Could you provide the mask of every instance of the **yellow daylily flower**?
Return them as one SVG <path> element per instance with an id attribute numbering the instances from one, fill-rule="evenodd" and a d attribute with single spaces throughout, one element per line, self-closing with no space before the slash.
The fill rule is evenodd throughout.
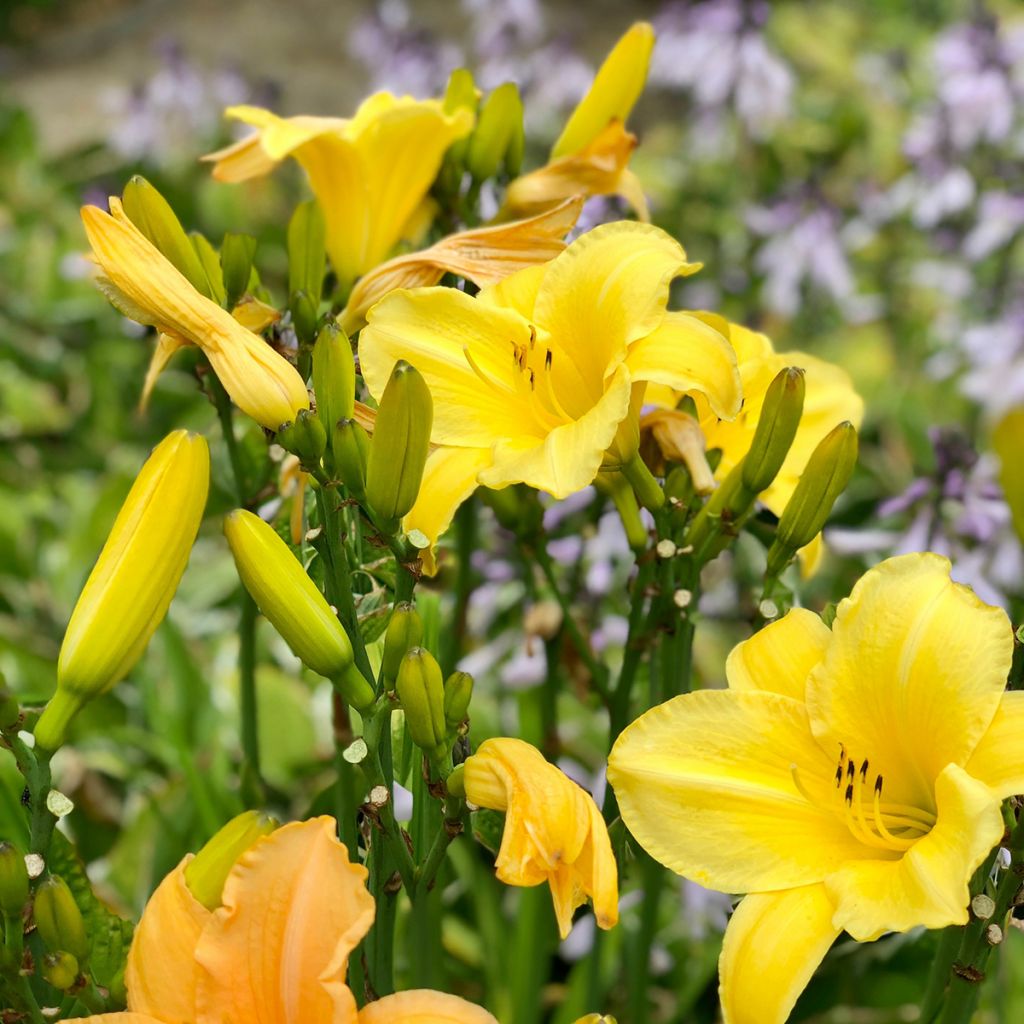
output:
<path id="1" fill-rule="evenodd" d="M 629 221 L 602 225 L 580 237 L 551 262 L 517 272 L 473 297 L 454 289 L 436 287 L 392 292 L 370 309 L 359 343 L 361 369 L 370 392 L 379 400 L 395 362 L 404 358 L 424 376 L 434 400 L 433 442 L 418 500 L 405 520 L 406 531 L 420 530 L 433 545 L 449 524 L 457 507 L 480 485 L 498 488 L 521 482 L 561 498 L 588 486 L 602 468 L 616 469 L 636 456 L 640 405 L 645 387 L 653 381 L 679 390 L 703 392 L 717 416 L 734 417 L 742 402 L 734 352 L 724 336 L 696 316 L 666 310 L 671 279 L 697 271 L 677 241 L 656 227 Z M 431 549 L 424 551 L 425 571 L 436 570 Z"/>
<path id="2" fill-rule="evenodd" d="M 465 761 L 464 784 L 467 799 L 478 806 L 505 812 L 506 820 L 495 873 L 504 884 L 520 886 L 550 885 L 555 912 L 562 939 L 570 933 L 573 911 L 591 897 L 598 926 L 609 930 L 618 922 L 618 892 L 617 869 L 605 823 L 592 797 L 527 742 L 511 738 L 488 739 Z"/>
<path id="3" fill-rule="evenodd" d="M 190 283 L 129 220 L 118 198 L 110 197 L 110 215 L 94 206 L 84 206 L 80 212 L 94 256 L 105 276 L 98 283 L 110 302 L 124 315 L 140 323 L 155 327 L 159 335 L 158 348 L 146 380 L 147 391 L 174 351 L 190 343 L 201 348 L 228 394 L 241 410 L 272 431 L 310 405 L 305 385 L 293 365 L 216 303 L 199 293 Z"/>
<path id="4" fill-rule="evenodd" d="M 367 869 L 350 861 L 346 848 L 336 839 L 336 822 L 328 816 L 287 825 L 256 841 L 233 865 L 224 884 L 220 907 L 211 911 L 191 894 L 185 874 L 191 855 L 164 879 L 149 902 L 133 938 L 126 974 L 129 1011 L 75 1019 L 81 1024 L 306 1024 L 319 1021 L 343 1024 L 497 1024 L 494 1018 L 481 1008 L 451 995 L 422 989 L 387 996 L 357 1011 L 356 1000 L 345 982 L 348 957 L 371 926 L 374 916 L 374 900 L 366 888 Z"/>
<path id="5" fill-rule="evenodd" d="M 352 118 L 300 116 L 285 119 L 259 107 L 237 106 L 229 108 L 226 115 L 258 128 L 256 133 L 203 159 L 214 162 L 213 177 L 224 182 L 239 182 L 267 174 L 286 157 L 294 157 L 304 169 L 325 218 L 327 251 L 342 289 L 350 287 L 357 277 L 384 261 L 416 216 L 437 174 L 446 151 L 453 142 L 469 134 L 474 115 L 464 107 L 446 114 L 441 101 L 398 97 L 382 91 L 364 100 Z"/>
<path id="6" fill-rule="evenodd" d="M 654 42 L 654 32 L 650 23 L 636 22 L 618 41 L 599 70 L 588 92 L 574 111 L 551 151 L 549 162 L 543 167 L 521 176 L 509 184 L 502 213 L 507 217 L 531 213 L 573 195 L 622 195 L 643 221 L 650 218 L 641 183 L 627 166 L 637 140 L 624 125 L 645 84 Z"/>
<path id="7" fill-rule="evenodd" d="M 492 285 L 518 271 L 550 260 L 565 249 L 564 237 L 575 225 L 582 207 L 582 198 L 572 197 L 538 215 L 526 219 L 462 231 L 445 237 L 427 249 L 398 256 L 378 266 L 360 278 L 350 294 L 347 304 L 338 319 L 345 332 L 352 335 L 364 325 L 367 310 L 389 291 L 436 285 L 447 272 L 471 281 L 480 287 Z"/>
<path id="8" fill-rule="evenodd" d="M 812 612 L 796 608 L 734 649 L 725 664 L 729 688 L 682 695 L 644 714 L 621 734 L 610 755 L 608 775 L 627 826 L 640 844 L 667 867 L 705 886 L 746 894 L 729 924 L 720 961 L 721 997 L 726 1024 L 781 1024 L 835 938 L 844 930 L 860 942 L 919 926 L 939 928 L 968 922 L 969 878 L 1004 834 L 1000 799 L 1024 789 L 1024 761 L 1019 740 L 1024 723 L 1024 693 L 1004 691 L 1015 641 L 1007 616 L 950 579 L 950 562 L 934 554 L 911 554 L 887 560 L 865 574 L 838 608 L 831 630 Z"/>

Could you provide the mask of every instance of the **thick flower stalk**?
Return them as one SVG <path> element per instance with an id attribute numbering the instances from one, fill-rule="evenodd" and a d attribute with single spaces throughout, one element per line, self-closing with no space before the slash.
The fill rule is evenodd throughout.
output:
<path id="1" fill-rule="evenodd" d="M 608 930 L 618 922 L 618 892 L 617 869 L 605 823 L 592 797 L 525 741 L 511 738 L 487 739 L 465 763 L 464 784 L 467 799 L 478 806 L 505 812 L 506 822 L 496 865 L 497 878 L 506 884 L 524 887 L 549 883 L 560 934 L 565 938 L 571 930 L 573 911 L 591 897 L 598 926 Z"/>
<path id="2" fill-rule="evenodd" d="M 428 990 L 409 991 L 383 997 L 360 1010 L 346 980 L 348 957 L 373 923 L 375 906 L 366 886 L 367 869 L 350 861 L 346 848 L 337 840 L 335 819 L 325 817 L 288 825 L 258 839 L 240 855 L 227 874 L 218 907 L 210 911 L 189 888 L 187 872 L 193 856 L 189 855 L 163 880 L 146 907 L 130 949 L 126 977 L 129 1011 L 76 1019 L 82 1024 L 308 1024 L 496 1024 L 494 1018 L 481 1008 L 452 995 Z"/>
<path id="3" fill-rule="evenodd" d="M 519 272 L 471 297 L 453 288 L 427 288 L 392 292 L 371 309 L 358 343 L 362 372 L 372 394 L 379 398 L 396 362 L 405 359 L 423 375 L 434 399 L 433 442 L 418 500 L 405 520 L 406 531 L 420 530 L 432 544 L 448 526 L 457 507 L 481 484 L 496 489 L 520 482 L 562 498 L 589 485 L 602 468 L 618 469 L 637 456 L 639 408 L 648 383 L 657 382 L 679 391 L 702 393 L 718 417 L 730 418 L 739 412 L 741 397 L 735 354 L 723 334 L 696 316 L 667 310 L 670 283 L 674 277 L 695 272 L 682 247 L 661 229 L 633 222 L 617 222 L 596 228 L 575 241 L 551 262 Z M 424 552 L 428 572 L 434 568 L 432 551 Z"/>
<path id="4" fill-rule="evenodd" d="M 343 292 L 349 288 L 357 277 L 384 261 L 407 232 L 436 177 L 446 150 L 453 142 L 468 135 L 473 125 L 473 113 L 463 108 L 447 114 L 440 101 L 397 97 L 382 91 L 363 101 L 352 118 L 302 116 L 283 118 L 261 108 L 242 106 L 228 108 L 227 115 L 257 129 L 256 133 L 227 148 L 204 157 L 214 162 L 213 177 L 224 182 L 241 182 L 267 174 L 287 157 L 294 157 L 303 168 L 324 215 L 327 251 Z"/>
<path id="5" fill-rule="evenodd" d="M 181 430 L 171 433 L 153 451 L 134 482 L 73 611 L 61 648 L 57 668 L 58 687 L 35 728 L 36 742 L 47 751 L 59 748 L 71 719 L 86 703 L 108 691 L 135 666 L 165 615 L 185 569 L 204 512 L 209 485 L 209 449 L 203 437 Z"/>
<path id="6" fill-rule="evenodd" d="M 124 315 L 159 332 L 158 354 L 161 366 L 176 348 L 190 343 L 201 348 L 225 390 L 239 408 L 267 429 L 275 430 L 310 405 L 303 379 L 287 360 L 215 302 L 200 293 L 143 234 L 126 215 L 118 198 L 110 197 L 110 215 L 94 206 L 82 207 L 82 219 L 95 258 L 106 277 L 98 282 L 108 299 Z"/>
<path id="7" fill-rule="evenodd" d="M 1024 761 L 1018 740 L 1024 725 L 1024 693 L 1004 691 L 1013 651 L 1013 632 L 1004 611 L 984 604 L 967 588 L 950 581 L 948 561 L 930 553 L 889 558 L 864 576 L 838 607 L 831 630 L 813 613 L 797 608 L 735 648 L 726 664 L 729 688 L 683 695 L 644 714 L 621 734 L 609 759 L 609 774 L 624 820 L 637 841 L 665 866 L 707 887 L 747 894 L 729 923 L 720 962 L 722 1006 L 727 1024 L 781 1024 L 834 940 L 843 930 L 860 942 L 916 927 L 939 928 L 968 922 L 969 880 L 1004 832 L 1000 800 L 1024 789 Z"/>

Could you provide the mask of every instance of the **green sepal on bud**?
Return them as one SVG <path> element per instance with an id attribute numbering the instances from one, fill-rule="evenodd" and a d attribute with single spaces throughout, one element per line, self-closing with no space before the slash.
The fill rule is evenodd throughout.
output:
<path id="1" fill-rule="evenodd" d="M 802 415 L 805 393 L 804 370 L 794 367 L 786 367 L 776 375 L 766 392 L 751 445 L 743 462 L 742 480 L 745 488 L 759 495 L 770 486 L 781 469 L 795 437 Z"/>
<path id="2" fill-rule="evenodd" d="M 303 467 L 311 471 L 318 468 L 325 451 L 327 441 L 325 429 L 317 415 L 310 410 L 300 410 L 294 421 L 281 425 L 275 437 L 276 442 L 287 451 L 298 457 Z"/>
<path id="3" fill-rule="evenodd" d="M 365 496 L 370 509 L 381 527 L 392 533 L 397 530 L 403 517 L 411 510 L 417 498 L 428 453 L 433 417 L 433 402 L 426 382 L 415 368 L 403 360 L 398 360 L 381 397 L 367 463 Z"/>
<path id="4" fill-rule="evenodd" d="M 6 841 L 0 843 L 0 913 L 6 918 L 16 919 L 20 917 L 29 895 L 29 878 L 24 857 L 14 845 Z"/>
<path id="5" fill-rule="evenodd" d="M 307 297 L 307 302 L 312 305 L 314 322 L 319 307 L 326 267 L 326 252 L 325 248 L 326 230 L 323 214 L 316 199 L 298 204 L 289 222 L 287 233 L 289 305 L 294 312 L 294 299 L 300 292 Z"/>
<path id="6" fill-rule="evenodd" d="M 455 671 L 444 681 L 444 714 L 446 724 L 449 730 L 455 731 L 466 721 L 474 687 L 474 680 L 471 674 L 461 671 Z"/>
<path id="7" fill-rule="evenodd" d="M 396 688 L 405 716 L 406 728 L 414 743 L 429 754 L 445 742 L 447 731 L 444 712 L 444 685 L 440 666 L 430 652 L 420 647 L 416 647 L 405 654 L 397 673 Z"/>
<path id="8" fill-rule="evenodd" d="M 353 419 L 342 419 L 336 423 L 331 435 L 331 448 L 334 472 L 352 495 L 359 500 L 365 498 L 367 466 L 371 444 L 370 439 L 363 427 Z"/>
<path id="9" fill-rule="evenodd" d="M 51 875 L 36 889 L 33 906 L 36 928 L 48 950 L 52 952 L 66 951 L 82 962 L 88 957 L 89 943 L 82 914 L 67 883 L 59 876 Z"/>
<path id="10" fill-rule="evenodd" d="M 317 415 L 328 434 L 328 446 L 332 448 L 334 427 L 341 419 L 351 419 L 354 412 L 355 390 L 355 366 L 351 344 L 344 330 L 334 321 L 328 321 L 319 332 L 313 349 L 312 362 L 312 379 L 316 401 Z"/>
<path id="11" fill-rule="evenodd" d="M 48 953 L 43 957 L 40 972 L 45 981 L 56 989 L 63 991 L 70 989 L 75 986 L 79 976 L 79 964 L 77 958 L 69 952 L 64 950 Z"/>
<path id="12" fill-rule="evenodd" d="M 269 835 L 279 827 L 279 822 L 274 818 L 260 811 L 249 810 L 235 817 L 225 825 L 208 841 L 185 867 L 184 874 L 186 885 L 196 900 L 212 912 L 222 905 L 222 895 L 224 884 L 232 868 L 239 858 L 262 837 Z"/>
<path id="13" fill-rule="evenodd" d="M 220 262 L 226 306 L 229 310 L 233 308 L 248 290 L 257 243 L 255 237 L 239 233 L 229 232 L 224 235 L 220 253 Z"/>
<path id="14" fill-rule="evenodd" d="M 424 630 L 422 619 L 411 603 L 402 603 L 395 605 L 385 633 L 382 661 L 382 675 L 386 685 L 390 688 L 394 686 L 403 659 L 407 652 L 421 644 L 423 640 Z"/>
<path id="15" fill-rule="evenodd" d="M 858 450 L 857 432 L 851 423 L 845 421 L 833 429 L 815 448 L 780 519 L 774 540 L 768 552 L 767 575 L 771 577 L 778 575 L 801 548 L 811 542 L 823 528 L 835 502 L 847 485 L 857 462 Z"/>
<path id="16" fill-rule="evenodd" d="M 521 163 L 523 146 L 523 108 L 517 85 L 512 82 L 506 82 L 494 90 L 482 104 L 476 126 L 470 138 L 466 161 L 468 169 L 476 181 L 482 181 L 494 176 L 502 165 Z"/>
<path id="17" fill-rule="evenodd" d="M 140 175 L 134 175 L 123 190 L 122 203 L 125 214 L 146 238 L 156 247 L 195 288 L 208 298 L 214 298 L 207 274 L 196 250 L 170 205 L 157 189 Z"/>

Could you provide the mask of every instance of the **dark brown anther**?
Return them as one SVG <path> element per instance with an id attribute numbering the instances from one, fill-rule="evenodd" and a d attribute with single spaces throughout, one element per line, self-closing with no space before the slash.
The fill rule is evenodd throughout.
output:
<path id="1" fill-rule="evenodd" d="M 848 782 L 852 784 L 855 777 L 856 772 L 856 768 L 852 760 L 847 763 L 847 770 L 846 774 Z"/>
<path id="2" fill-rule="evenodd" d="M 551 350 L 547 349 L 545 356 L 545 370 L 551 370 L 553 358 L 553 354 Z"/>
<path id="3" fill-rule="evenodd" d="M 530 385 L 531 391 L 535 389 L 535 373 L 533 369 L 530 369 L 529 373 Z"/>
<path id="4" fill-rule="evenodd" d="M 843 777 L 843 766 L 841 763 L 837 768 L 835 778 L 835 784 L 838 789 L 841 785 Z"/>
<path id="5" fill-rule="evenodd" d="M 883 778 L 880 774 L 876 778 L 874 786 L 874 792 L 877 794 L 881 794 L 883 786 Z"/>
<path id="6" fill-rule="evenodd" d="M 853 785 L 851 784 L 847 786 L 844 799 L 847 804 L 852 806 L 853 798 Z"/>
<path id="7" fill-rule="evenodd" d="M 531 350 L 532 350 L 536 342 L 536 329 L 534 325 L 530 324 L 529 327 L 529 346 Z"/>
<path id="8" fill-rule="evenodd" d="M 869 765 L 869 760 L 865 759 L 862 763 L 860 769 L 861 781 L 865 783 Z"/>

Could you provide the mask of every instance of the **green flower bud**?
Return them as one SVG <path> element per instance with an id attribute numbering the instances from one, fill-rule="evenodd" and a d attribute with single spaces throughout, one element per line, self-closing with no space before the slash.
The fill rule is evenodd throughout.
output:
<path id="1" fill-rule="evenodd" d="M 844 422 L 832 430 L 818 445 L 812 454 L 780 519 L 775 538 L 769 550 L 767 572 L 770 577 L 778 575 L 799 550 L 811 541 L 822 529 L 836 500 L 845 488 L 856 464 L 858 452 L 857 430 L 848 422 Z"/>
<path id="2" fill-rule="evenodd" d="M 309 200 L 298 205 L 289 222 L 287 231 L 288 269 L 289 294 L 294 315 L 293 299 L 301 291 L 313 307 L 314 321 L 322 293 L 326 264 L 325 237 L 326 230 L 323 215 L 316 200 Z"/>
<path id="3" fill-rule="evenodd" d="M 366 498 L 368 505 L 383 527 L 393 532 L 413 506 L 419 491 L 428 452 L 433 416 L 433 405 L 429 390 L 419 371 L 401 359 L 395 365 L 380 401 L 366 469 Z"/>
<path id="4" fill-rule="evenodd" d="M 444 712 L 446 724 L 450 730 L 455 730 L 466 720 L 474 686 L 474 678 L 468 673 L 456 670 L 444 682 Z"/>
<path id="5" fill-rule="evenodd" d="M 352 419 L 343 419 L 337 422 L 332 432 L 331 447 L 335 472 L 348 490 L 354 497 L 361 500 L 365 495 L 367 466 L 370 449 L 370 439 L 362 426 Z"/>
<path id="6" fill-rule="evenodd" d="M 461 110 L 468 110 L 475 120 L 478 104 L 479 94 L 470 71 L 465 68 L 459 68 L 452 72 L 449 78 L 443 103 L 445 114 L 454 114 Z M 435 186 L 441 195 L 452 196 L 458 192 L 463 174 L 469 139 L 468 135 L 454 141 L 447 150 Z"/>
<path id="7" fill-rule="evenodd" d="M 298 456 L 303 467 L 312 470 L 318 467 L 326 447 L 326 433 L 323 425 L 316 414 L 307 409 L 300 410 L 294 422 L 283 424 L 274 438 L 285 450 Z"/>
<path id="8" fill-rule="evenodd" d="M 319 304 L 305 291 L 298 291 L 291 296 L 289 304 L 293 328 L 300 343 L 309 345 L 316 336 Z"/>
<path id="9" fill-rule="evenodd" d="M 29 895 L 29 877 L 23 856 L 13 844 L 6 842 L 0 842 L 0 912 L 6 918 L 19 918 Z"/>
<path id="10" fill-rule="evenodd" d="M 375 697 L 374 689 L 356 666 L 352 664 L 339 676 L 332 680 L 335 687 L 346 702 L 360 712 L 364 712 L 373 704 Z"/>
<path id="11" fill-rule="evenodd" d="M 79 963 L 75 956 L 66 951 L 57 951 L 45 955 L 42 961 L 41 973 L 45 981 L 53 987 L 63 991 L 72 988 L 75 984 L 79 975 Z"/>
<path id="12" fill-rule="evenodd" d="M 482 181 L 495 175 L 507 158 L 510 148 L 517 152 L 521 161 L 523 122 L 523 110 L 518 88 L 514 82 L 506 82 L 493 91 L 486 99 L 481 107 L 476 127 L 470 138 L 466 163 L 476 181 Z"/>
<path id="13" fill-rule="evenodd" d="M 382 660 L 382 673 L 387 686 L 393 687 L 402 661 L 407 652 L 422 643 L 424 633 L 422 619 L 410 603 L 400 603 L 394 608 L 385 633 L 384 648 Z"/>
<path id="14" fill-rule="evenodd" d="M 194 247 L 173 210 L 164 197 L 143 177 L 135 174 L 125 187 L 122 198 L 124 211 L 135 226 L 176 268 L 199 292 L 211 299 L 213 294 L 207 274 Z"/>
<path id="15" fill-rule="evenodd" d="M 355 367 L 351 344 L 346 334 L 335 321 L 329 321 L 320 331 L 313 349 L 312 375 L 318 418 L 329 435 L 333 434 L 335 424 L 342 419 L 351 419 L 354 411 L 355 381 Z"/>
<path id="16" fill-rule="evenodd" d="M 84 921 L 80 910 L 69 887 L 59 876 L 52 875 L 36 889 L 34 900 L 34 918 L 37 931 L 50 952 L 67 951 L 82 962 L 87 958 L 89 946 Z"/>
<path id="17" fill-rule="evenodd" d="M 743 484 L 752 492 L 759 494 L 771 485 L 787 457 L 801 419 L 805 393 L 804 370 L 789 366 L 779 372 L 767 389 L 751 445 L 743 462 Z"/>
<path id="18" fill-rule="evenodd" d="M 11 729 L 20 722 L 20 703 L 10 690 L 4 684 L 3 677 L 0 673 L 0 731 Z"/>
<path id="19" fill-rule="evenodd" d="M 405 715 L 406 727 L 414 743 L 425 751 L 431 752 L 445 741 L 447 731 L 444 714 L 444 687 L 440 666 L 428 651 L 419 646 L 407 652 L 401 663 L 397 676 L 396 687 Z"/>
<path id="20" fill-rule="evenodd" d="M 465 798 L 465 775 L 464 764 L 458 764 L 453 769 L 445 781 L 446 788 L 450 796 L 463 799 Z"/>
<path id="21" fill-rule="evenodd" d="M 253 261 L 258 241 L 250 235 L 228 232 L 224 237 L 221 248 L 220 261 L 227 309 L 233 309 L 248 289 L 252 271 Z"/>
<path id="22" fill-rule="evenodd" d="M 280 824 L 276 819 L 259 811 L 249 810 L 235 817 L 218 831 L 202 848 L 186 866 L 184 872 L 186 885 L 198 902 L 212 911 L 221 906 L 224 884 L 236 860 L 261 838 L 272 833 Z"/>
<path id="23" fill-rule="evenodd" d="M 226 305 L 226 299 L 220 255 L 204 235 L 196 231 L 189 231 L 188 237 L 197 255 L 209 282 L 210 288 L 210 296 L 217 304 L 222 306 Z"/>

